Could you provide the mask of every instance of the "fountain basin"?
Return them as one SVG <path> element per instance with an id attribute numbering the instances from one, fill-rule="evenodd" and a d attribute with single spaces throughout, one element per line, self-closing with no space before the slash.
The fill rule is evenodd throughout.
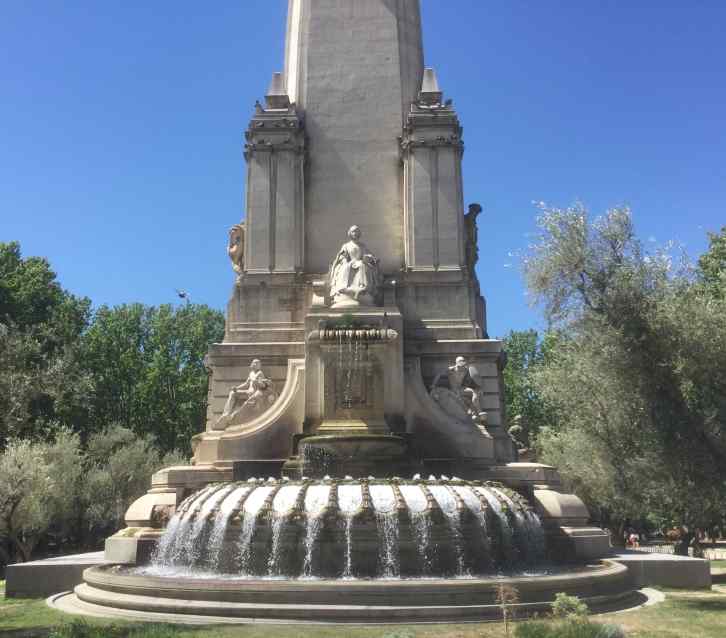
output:
<path id="1" fill-rule="evenodd" d="M 554 575 L 477 578 L 467 579 L 359 580 L 253 580 L 201 578 L 157 577 L 139 575 L 127 568 L 116 566 L 93 567 L 84 573 L 85 583 L 77 587 L 74 594 L 55 602 L 56 606 L 70 612 L 107 614 L 116 609 L 144 615 L 157 613 L 245 619 L 262 619 L 284 621 L 309 621 L 313 616 L 316 622 L 420 622 L 476 620 L 501 618 L 501 610 L 496 603 L 497 587 L 502 584 L 516 587 L 521 599 L 515 610 L 519 616 L 548 611 L 556 593 L 563 592 L 580 597 L 595 612 L 625 607 L 637 601 L 629 581 L 626 568 L 609 560 L 599 564 L 570 569 Z"/>
<path id="2" fill-rule="evenodd" d="M 612 561 L 557 567 L 545 563 L 545 538 L 538 518 L 525 498 L 502 484 L 435 477 L 394 479 L 251 480 L 210 485 L 184 501 L 170 522 L 149 565 L 133 566 L 108 565 L 85 570 L 83 583 L 70 594 L 55 598 L 51 604 L 65 611 L 122 618 L 184 622 L 242 622 L 249 619 L 285 622 L 420 622 L 482 620 L 502 617 L 495 598 L 501 584 L 517 588 L 520 600 L 516 610 L 521 616 L 548 611 L 558 592 L 578 596 L 594 611 L 622 608 L 640 602 L 625 567 Z"/>

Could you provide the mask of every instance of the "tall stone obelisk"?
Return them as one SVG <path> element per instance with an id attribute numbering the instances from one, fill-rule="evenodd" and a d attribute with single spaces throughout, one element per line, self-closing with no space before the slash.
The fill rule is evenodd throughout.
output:
<path id="1" fill-rule="evenodd" d="M 244 462 L 280 463 L 292 453 L 291 440 L 324 422 L 331 389 L 311 359 L 313 336 L 322 324 L 338 321 L 344 313 L 357 312 L 333 304 L 329 269 L 352 225 L 358 225 L 375 264 L 376 292 L 354 320 L 363 325 L 397 329 L 396 364 L 381 364 L 374 376 L 383 382 L 384 403 L 373 426 L 405 429 L 424 443 L 423 455 L 471 456 L 478 464 L 511 458 L 511 442 L 505 433 L 501 390 L 501 343 L 487 338 L 484 302 L 476 275 L 476 205 L 465 215 L 461 168 L 463 152 L 462 129 L 451 101 L 445 101 L 434 71 L 423 66 L 420 0 L 289 0 L 284 72 L 274 74 L 263 103 L 258 102 L 244 137 L 247 162 L 245 220 L 230 231 L 229 253 L 238 278 L 228 307 L 225 340 L 209 349 L 210 389 L 207 431 L 197 439 L 196 461 L 223 467 Z M 473 426 L 467 417 L 447 416 L 429 395 L 432 384 L 460 355 L 469 358 L 481 388 L 478 412 L 486 413 L 489 432 Z M 253 359 L 259 359 L 279 397 L 270 412 L 243 423 L 221 417 L 232 389 L 246 378 Z"/>
<path id="2" fill-rule="evenodd" d="M 404 265 L 402 193 L 400 179 L 399 138 L 411 105 L 417 98 L 423 75 L 423 58 L 419 0 L 290 0 L 286 49 L 285 77 L 288 96 L 304 115 L 308 144 L 308 167 L 305 186 L 306 228 L 305 239 L 305 265 L 308 272 L 326 272 L 331 255 L 329 237 L 343 238 L 353 221 L 364 229 L 366 242 L 380 254 L 384 271 L 398 271 Z"/>

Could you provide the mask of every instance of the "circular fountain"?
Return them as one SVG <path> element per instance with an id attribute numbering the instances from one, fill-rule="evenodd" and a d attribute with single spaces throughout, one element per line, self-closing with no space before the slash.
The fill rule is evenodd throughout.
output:
<path id="1" fill-rule="evenodd" d="M 149 567 L 141 568 L 148 575 L 204 573 L 233 575 L 242 578 L 376 578 L 461 577 L 510 571 L 519 567 L 535 567 L 544 561 L 544 534 L 538 518 L 521 496 L 503 486 L 455 480 L 437 480 L 432 477 L 427 480 L 365 479 L 248 482 L 213 485 L 188 498 L 171 521 Z"/>
<path id="2" fill-rule="evenodd" d="M 127 613 L 152 619 L 157 612 L 209 617 L 309 620 L 312 608 L 317 621 L 356 622 L 456 620 L 496 616 L 496 587 L 504 582 L 517 588 L 524 613 L 546 610 L 557 592 L 576 593 L 593 608 L 619 604 L 630 592 L 625 568 L 607 561 L 596 565 L 554 569 L 546 561 L 545 535 L 539 519 L 523 496 L 501 484 L 441 478 L 371 479 L 251 480 L 210 485 L 185 500 L 171 520 L 149 564 L 138 567 L 98 567 L 85 571 L 85 583 L 77 588 L 70 610 L 94 613 Z"/>
<path id="3" fill-rule="evenodd" d="M 244 140 L 248 167 L 246 221 L 230 230 L 228 250 L 236 276 L 223 342 L 211 346 L 204 365 L 210 373 L 206 430 L 193 437 L 194 463 L 156 472 L 150 491 L 131 505 L 126 516 L 127 527 L 106 541 L 107 566 L 88 569 L 74 594 L 54 601 L 62 609 L 99 615 L 129 614 L 158 620 L 160 612 L 199 622 L 257 619 L 357 622 L 459 620 L 501 615 L 495 593 L 502 583 L 517 587 L 522 613 L 547 610 L 558 591 L 577 595 L 593 609 L 621 603 L 632 591 L 625 567 L 602 559 L 610 553 L 608 534 L 590 523 L 586 506 L 575 495 L 564 493 L 556 468 L 521 462 L 506 428 L 502 371 L 506 358 L 502 343 L 486 335 L 486 309 L 477 275 L 477 203 L 462 211 L 462 130 L 451 100 L 444 100 L 433 70 L 422 68 L 419 0 L 338 0 L 334 2 L 291 1 L 286 65 L 296 76 L 275 75 L 264 104 L 258 102 Z M 464 476 L 468 480 L 416 476 L 416 472 Z M 264 472 L 273 479 L 249 479 Z"/>

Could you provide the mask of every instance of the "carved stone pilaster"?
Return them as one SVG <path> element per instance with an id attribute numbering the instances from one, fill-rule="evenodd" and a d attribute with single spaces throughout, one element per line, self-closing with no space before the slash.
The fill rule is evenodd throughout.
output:
<path id="1" fill-rule="evenodd" d="M 271 94 L 266 97 L 266 108 L 257 102 L 255 113 L 245 134 L 244 156 L 248 164 L 247 184 L 245 254 L 244 273 L 298 273 L 304 266 L 304 168 L 306 141 L 303 121 L 294 104 L 284 95 L 277 93 L 274 78 Z"/>
<path id="2" fill-rule="evenodd" d="M 464 147 L 462 137 L 463 131 L 451 102 L 442 103 L 442 95 L 432 69 L 427 69 L 419 99 L 412 104 L 400 140 L 400 150 L 404 171 L 405 267 L 411 271 L 460 271 L 464 265 L 463 193 L 461 170 L 461 163 Z"/>

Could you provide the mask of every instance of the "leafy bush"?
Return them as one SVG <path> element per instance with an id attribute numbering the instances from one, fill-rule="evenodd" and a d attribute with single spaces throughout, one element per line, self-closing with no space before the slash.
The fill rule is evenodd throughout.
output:
<path id="1" fill-rule="evenodd" d="M 540 621 L 530 621 L 518 625 L 515 631 L 515 638 L 625 638 L 625 633 L 620 627 L 613 625 L 605 625 L 580 619 L 556 623 L 551 623 Z"/>
<path id="2" fill-rule="evenodd" d="M 94 533 L 100 536 L 114 532 L 124 525 L 124 514 L 132 502 L 146 492 L 150 486 L 150 478 L 153 473 L 164 467 L 187 464 L 178 454 L 161 456 L 150 437 L 140 437 L 124 427 L 114 425 L 89 439 L 87 450 L 87 470 L 84 490 L 82 497 L 86 505 L 87 524 Z"/>
<path id="3" fill-rule="evenodd" d="M 557 467 L 567 488 L 584 500 L 595 517 L 608 524 L 620 537 L 626 521 L 647 517 L 692 528 L 720 525 L 723 517 L 723 495 L 726 479 L 726 404 L 722 395 L 726 382 L 726 258 L 726 232 L 711 238 L 711 247 L 696 267 L 687 261 L 678 260 L 670 247 L 649 250 L 637 239 L 629 210 L 621 208 L 611 210 L 594 221 L 581 204 L 566 210 L 543 207 L 539 220 L 540 232 L 525 256 L 523 266 L 531 299 L 542 303 L 548 324 L 561 336 L 552 357 L 530 373 L 535 394 L 551 409 L 552 419 L 540 428 L 536 441 L 539 462 Z"/>
<path id="4" fill-rule="evenodd" d="M 165 466 L 186 464 L 179 455 L 161 456 L 148 437 L 139 437 L 118 425 L 91 437 L 84 452 L 79 436 L 65 429 L 58 429 L 53 443 L 11 440 L 0 456 L 0 565 L 16 560 L 28 561 L 39 543 L 55 541 L 56 545 L 72 543 L 88 546 L 124 526 L 124 513 L 132 502 L 149 490 L 151 474 Z"/>
<path id="5" fill-rule="evenodd" d="M 588 608 L 586 604 L 581 601 L 576 597 L 561 592 L 556 594 L 555 600 L 552 605 L 552 611 L 554 617 L 561 618 L 586 617 L 588 613 Z"/>
<path id="6" fill-rule="evenodd" d="M 178 629 L 172 626 L 166 625 L 117 626 L 93 626 L 82 620 L 75 620 L 69 624 L 57 627 L 52 630 L 48 638 L 172 638 L 178 634 Z"/>
<path id="7" fill-rule="evenodd" d="M 0 494 L 0 539 L 6 538 L 12 546 L 14 553 L 23 561 L 29 560 L 34 549 L 43 536 L 52 531 L 63 537 L 77 519 L 77 497 L 82 469 L 82 457 L 79 437 L 67 430 L 59 429 L 54 443 L 35 443 L 25 440 L 12 440 L 0 457 L 0 485 L 4 486 Z M 0 556 L 7 561 L 12 556 Z"/>

